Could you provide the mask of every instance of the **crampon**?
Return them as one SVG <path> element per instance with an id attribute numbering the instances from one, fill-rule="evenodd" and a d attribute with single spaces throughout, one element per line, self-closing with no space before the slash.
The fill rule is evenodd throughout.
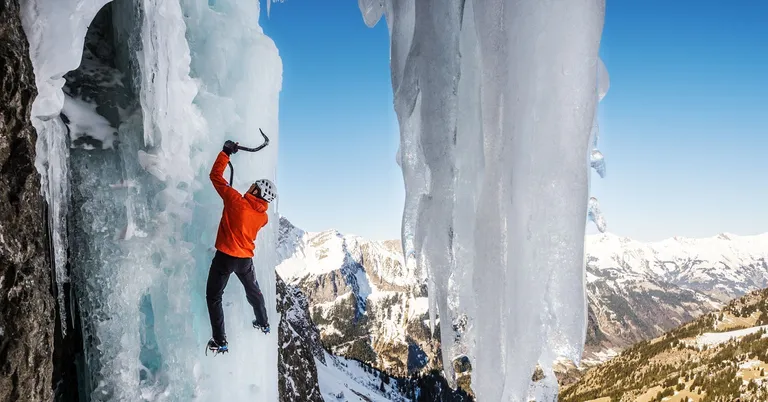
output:
<path id="1" fill-rule="evenodd" d="M 206 357 L 208 352 L 209 351 L 213 352 L 214 357 L 219 354 L 228 352 L 228 346 L 226 340 L 220 344 L 213 339 L 212 339 L 207 342 L 205 353 Z"/>

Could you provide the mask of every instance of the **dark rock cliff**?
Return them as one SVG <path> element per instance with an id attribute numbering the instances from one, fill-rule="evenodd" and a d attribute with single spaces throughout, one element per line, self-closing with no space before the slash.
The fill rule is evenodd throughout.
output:
<path id="1" fill-rule="evenodd" d="M 52 386 L 55 304 L 51 289 L 51 276 L 45 213 L 45 203 L 40 193 L 40 179 L 34 165 L 36 133 L 30 121 L 31 106 L 36 94 L 33 69 L 29 57 L 28 43 L 21 25 L 18 0 L 0 0 L 0 401 L 50 401 L 53 397 Z"/>
<path id="2" fill-rule="evenodd" d="M 323 400 L 319 389 L 315 359 L 325 362 L 325 356 L 320 340 L 319 332 L 310 319 L 308 308 L 308 303 L 304 295 L 296 288 L 287 286 L 279 276 L 277 276 L 277 308 L 281 315 L 281 319 L 278 331 L 279 353 L 278 357 L 279 389 L 280 401 L 290 402 L 295 401 L 322 402 Z"/>

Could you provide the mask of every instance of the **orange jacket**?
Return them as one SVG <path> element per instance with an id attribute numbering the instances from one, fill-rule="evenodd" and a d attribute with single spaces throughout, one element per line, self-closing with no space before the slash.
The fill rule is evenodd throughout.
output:
<path id="1" fill-rule="evenodd" d="M 269 203 L 250 194 L 243 196 L 226 182 L 227 181 L 222 177 L 230 157 L 225 153 L 220 151 L 210 173 L 210 178 L 214 187 L 223 200 L 224 206 L 215 244 L 217 250 L 234 257 L 249 258 L 254 256 L 255 242 L 258 231 L 269 222 L 267 212 Z"/>

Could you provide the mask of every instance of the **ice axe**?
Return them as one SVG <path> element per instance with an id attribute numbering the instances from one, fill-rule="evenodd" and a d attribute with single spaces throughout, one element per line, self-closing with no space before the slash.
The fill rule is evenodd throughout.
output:
<path id="1" fill-rule="evenodd" d="M 263 143 L 257 147 L 253 148 L 245 147 L 237 144 L 237 150 L 240 150 L 248 152 L 257 152 L 269 145 L 269 139 L 263 131 L 259 127 L 259 130 L 264 139 Z M 229 185 L 232 186 L 234 173 L 234 168 L 230 160 L 228 163 L 230 170 L 230 176 Z"/>

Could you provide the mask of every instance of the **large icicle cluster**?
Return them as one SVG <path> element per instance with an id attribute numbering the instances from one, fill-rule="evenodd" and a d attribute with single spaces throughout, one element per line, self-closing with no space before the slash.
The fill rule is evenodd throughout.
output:
<path id="1" fill-rule="evenodd" d="M 237 169 L 234 186 L 243 192 L 256 177 L 274 179 L 278 141 L 277 110 L 282 68 L 275 45 L 258 27 L 259 3 L 251 0 L 115 0 L 100 22 L 108 32 L 93 40 L 109 40 L 115 43 L 97 43 L 84 53 L 83 48 L 89 27 L 108 0 L 22 0 L 24 28 L 28 38 L 39 93 L 33 105 L 33 122 L 38 132 L 38 167 L 51 211 L 58 284 L 72 280 L 82 320 L 85 356 L 81 393 L 91 400 L 128 401 L 151 400 L 178 401 L 277 400 L 277 333 L 265 336 L 251 328 L 252 311 L 238 283 L 229 285 L 224 301 L 230 347 L 238 352 L 225 359 L 200 362 L 210 331 L 205 296 L 205 285 L 222 204 L 208 180 L 209 169 L 226 138 L 245 143 L 260 142 L 259 127 L 270 135 L 270 146 L 257 154 L 236 154 L 232 160 Z M 260 232 L 254 263 L 272 324 L 279 322 L 275 306 L 275 248 L 278 225 L 276 201 L 270 208 L 270 224 Z M 116 132 L 115 146 L 110 142 L 101 147 L 77 146 L 80 139 L 110 136 L 112 127 Z M 116 88 L 124 91 L 122 104 L 113 102 Z M 104 82 L 104 71 L 114 71 L 112 82 Z M 68 250 L 72 275 L 65 275 Z"/>
<path id="2" fill-rule="evenodd" d="M 65 81 L 62 75 L 77 68 L 81 60 L 85 35 L 89 24 L 101 7 L 111 0 L 96 0 L 85 2 L 74 0 L 50 1 L 21 0 L 22 12 L 22 24 L 30 46 L 30 56 L 34 69 L 38 95 L 33 103 L 31 120 L 38 134 L 36 146 L 36 167 L 41 176 L 41 186 L 49 206 L 49 224 L 54 255 L 53 259 L 62 319 L 66 319 L 63 308 L 64 296 L 63 284 L 69 280 L 66 270 L 67 248 L 67 233 L 66 222 L 69 205 L 69 171 L 68 160 L 69 156 L 66 127 L 58 116 L 64 105 L 64 95 L 61 89 Z M 63 19 L 64 14 L 71 17 Z M 66 325 L 61 326 L 66 332 Z"/>
<path id="3" fill-rule="evenodd" d="M 588 203 L 588 187 L 592 129 L 598 98 L 598 54 L 604 14 L 604 0 L 549 1 L 459 0 L 358 0 L 365 22 L 371 27 L 385 14 L 391 38 L 391 68 L 395 110 L 400 122 L 401 144 L 398 159 L 407 186 L 402 235 L 405 254 L 428 272 L 430 299 L 439 312 L 444 368 L 448 377 L 452 377 L 452 358 L 465 353 L 471 358 L 473 372 L 472 387 L 482 401 L 525 401 L 530 391 L 537 401 L 556 399 L 557 383 L 551 366 L 557 357 L 580 361 L 585 336 L 586 312 L 583 247 Z M 537 364 L 543 368 L 546 377 L 533 387 L 530 380 Z M 600 171 L 601 158 L 593 158 L 592 164 Z M 600 89 L 607 90 L 607 76 Z"/>

